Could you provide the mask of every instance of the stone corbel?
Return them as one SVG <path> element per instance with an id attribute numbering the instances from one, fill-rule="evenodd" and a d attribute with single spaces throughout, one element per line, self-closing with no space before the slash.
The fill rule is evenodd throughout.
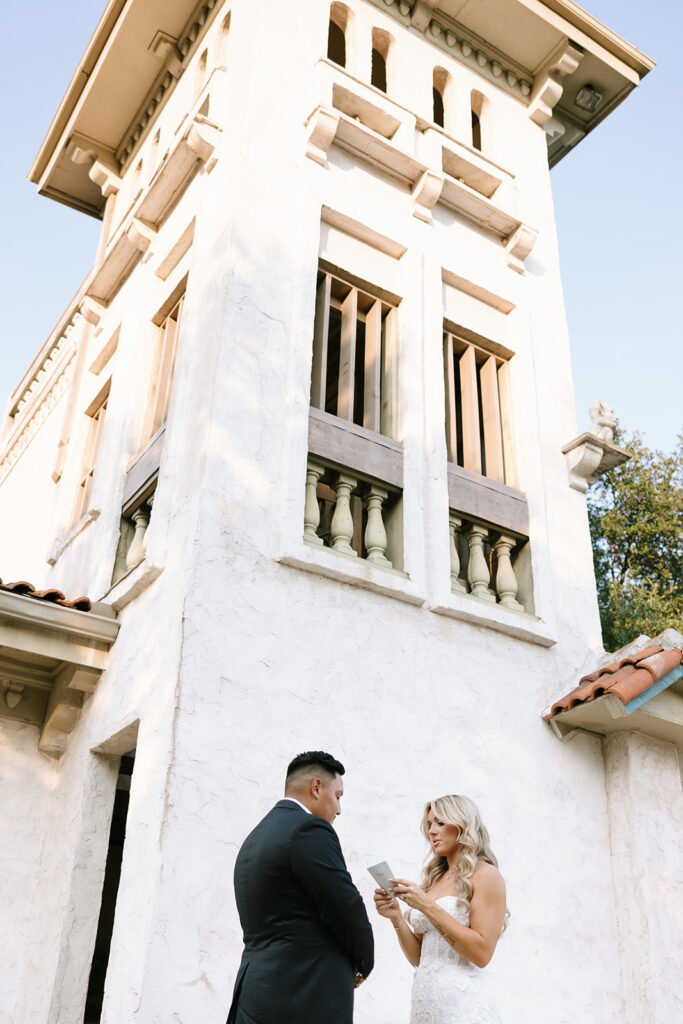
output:
<path id="1" fill-rule="evenodd" d="M 605 473 L 631 459 L 632 455 L 612 442 L 596 436 L 592 433 L 587 432 L 580 435 L 562 448 L 562 452 L 566 455 L 569 472 L 569 483 L 572 488 L 583 493 Z"/>
<path id="2" fill-rule="evenodd" d="M 561 44 L 547 63 L 536 76 L 531 94 L 528 112 L 532 121 L 540 126 L 544 126 L 553 115 L 553 109 L 563 94 L 564 78 L 576 71 L 584 55 L 584 51 L 578 45 L 567 40 Z"/>
<path id="3" fill-rule="evenodd" d="M 105 307 L 90 297 L 86 296 L 81 300 L 79 311 L 85 321 L 96 328 L 99 324 L 101 319 L 105 311 Z"/>
<path id="4" fill-rule="evenodd" d="M 79 720 L 83 704 L 83 692 L 70 687 L 66 678 L 63 673 L 56 681 L 49 698 L 47 710 L 39 739 L 38 747 L 41 752 L 53 758 L 59 759 L 66 749 L 68 738 Z"/>
<path id="5" fill-rule="evenodd" d="M 183 71 L 182 60 L 182 56 L 177 45 L 178 39 L 162 31 L 158 30 L 148 48 L 150 52 L 159 59 L 163 61 L 167 70 L 172 74 L 175 79 L 179 78 Z"/>
<path id="6" fill-rule="evenodd" d="M 121 185 L 120 166 L 112 149 L 85 135 L 76 132 L 70 137 L 66 151 L 71 161 L 79 165 L 91 164 L 88 170 L 88 176 L 101 190 L 104 198 L 119 190 Z"/>
<path id="7" fill-rule="evenodd" d="M 100 189 L 102 194 L 105 199 L 119 191 L 121 186 L 121 178 L 118 172 L 119 171 L 118 164 L 114 161 L 106 161 L 102 159 L 95 159 L 88 172 L 89 177 Z"/>
<path id="8" fill-rule="evenodd" d="M 432 211 L 440 196 L 444 185 L 444 175 L 430 170 L 426 170 L 413 188 L 412 195 L 414 202 L 413 215 L 428 224 L 432 218 Z"/>
<path id="9" fill-rule="evenodd" d="M 306 147 L 306 156 L 323 166 L 327 163 L 327 153 L 335 137 L 339 123 L 339 116 L 329 109 L 318 108 L 307 122 L 308 132 Z"/>
<path id="10" fill-rule="evenodd" d="M 439 0 L 417 0 L 410 16 L 411 26 L 420 31 L 426 31 L 431 22 L 434 15 L 434 11 L 438 4 Z"/>
<path id="11" fill-rule="evenodd" d="M 538 238 L 538 232 L 533 228 L 522 223 L 508 239 L 505 246 L 508 266 L 520 274 L 524 272 L 524 261 L 532 251 Z"/>

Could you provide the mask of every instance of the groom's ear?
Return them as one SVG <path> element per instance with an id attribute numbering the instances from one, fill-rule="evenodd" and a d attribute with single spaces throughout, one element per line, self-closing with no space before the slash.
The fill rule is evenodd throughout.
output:
<path id="1" fill-rule="evenodd" d="M 311 781 L 309 785 L 309 791 L 313 796 L 317 797 L 319 793 L 322 786 L 322 781 L 319 777 L 314 777 Z"/>

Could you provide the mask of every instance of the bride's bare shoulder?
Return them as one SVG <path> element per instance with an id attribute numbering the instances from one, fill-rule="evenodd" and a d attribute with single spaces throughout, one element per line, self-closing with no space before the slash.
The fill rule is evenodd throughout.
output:
<path id="1" fill-rule="evenodd" d="M 497 867 L 487 862 L 480 860 L 472 875 L 472 881 L 473 885 L 481 886 L 487 889 L 494 890 L 505 890 L 505 885 L 503 877 Z"/>

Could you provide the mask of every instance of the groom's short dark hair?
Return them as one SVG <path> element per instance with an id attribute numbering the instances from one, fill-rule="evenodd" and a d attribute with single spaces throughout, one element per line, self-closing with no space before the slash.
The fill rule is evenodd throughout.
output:
<path id="1" fill-rule="evenodd" d="M 345 775 L 345 770 L 343 764 L 328 753 L 323 751 L 308 751 L 299 754 L 288 764 L 285 787 L 294 786 L 303 781 L 305 777 L 317 772 L 325 778 L 332 779 L 337 775 Z"/>

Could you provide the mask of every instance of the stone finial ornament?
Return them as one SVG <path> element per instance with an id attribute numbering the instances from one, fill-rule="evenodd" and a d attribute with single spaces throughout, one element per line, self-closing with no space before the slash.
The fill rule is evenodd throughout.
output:
<path id="1" fill-rule="evenodd" d="M 614 433 L 617 423 L 617 419 L 611 406 L 606 402 L 602 400 L 597 400 L 591 404 L 589 411 L 592 423 L 590 432 L 597 437 L 606 441 L 613 442 L 614 438 Z"/>
<path id="2" fill-rule="evenodd" d="M 632 458 L 630 453 L 614 444 L 614 431 L 617 424 L 617 419 L 611 406 L 603 400 L 597 400 L 590 405 L 591 430 L 580 435 L 561 449 L 567 458 L 569 474 L 569 483 L 572 488 L 583 493 L 605 473 Z"/>

